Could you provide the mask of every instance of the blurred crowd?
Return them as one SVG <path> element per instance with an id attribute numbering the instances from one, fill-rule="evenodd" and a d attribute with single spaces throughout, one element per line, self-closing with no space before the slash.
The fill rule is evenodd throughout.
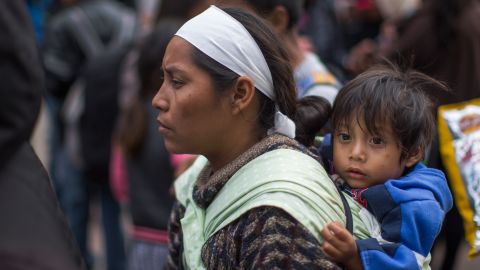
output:
<path id="1" fill-rule="evenodd" d="M 447 92 L 428 92 L 436 106 L 468 100 L 480 97 L 480 0 L 304 0 L 301 10 L 288 9 L 288 4 L 279 5 L 284 9 L 269 10 L 269 2 L 286 2 L 290 1 L 216 0 L 26 0 L 45 76 L 44 98 L 50 125 L 48 132 L 48 170 L 60 207 L 65 215 L 87 269 L 93 269 L 96 261 L 90 249 L 89 226 L 92 203 L 101 207 L 101 223 L 107 269 L 161 269 L 168 253 L 167 238 L 167 226 L 174 197 L 170 188 L 174 178 L 190 164 L 192 157 L 187 155 L 173 155 L 166 150 L 155 120 L 157 113 L 150 103 L 161 84 L 163 75 L 161 65 L 167 44 L 184 22 L 206 9 L 211 4 L 227 7 L 240 7 L 252 10 L 268 21 L 284 43 L 293 67 L 299 98 L 308 95 L 320 95 L 332 104 L 341 86 L 376 63 L 388 59 L 404 67 L 412 67 L 446 83 L 451 90 Z M 455 207 L 447 216 L 437 244 L 444 243 L 447 247 L 444 255 L 434 248 L 433 257 L 439 257 L 442 270 L 454 269 L 455 255 L 464 238 L 463 225 Z M 427 162 L 432 167 L 444 169 L 437 143 L 429 151 Z M 122 215 L 126 212 L 132 225 L 129 231 L 124 230 Z"/>

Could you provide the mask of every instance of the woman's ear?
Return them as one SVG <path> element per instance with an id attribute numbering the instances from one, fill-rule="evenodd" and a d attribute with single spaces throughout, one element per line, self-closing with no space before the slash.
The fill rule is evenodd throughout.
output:
<path id="1" fill-rule="evenodd" d="M 420 148 L 419 148 L 416 150 L 407 157 L 405 165 L 408 168 L 412 167 L 414 165 L 418 162 L 421 161 L 424 155 L 423 155 L 424 150 Z"/>
<path id="2" fill-rule="evenodd" d="M 231 93 L 231 105 L 233 114 L 237 114 L 243 111 L 247 107 L 251 104 L 255 95 L 255 89 L 253 81 L 248 77 L 244 76 L 240 76 L 237 80 Z"/>

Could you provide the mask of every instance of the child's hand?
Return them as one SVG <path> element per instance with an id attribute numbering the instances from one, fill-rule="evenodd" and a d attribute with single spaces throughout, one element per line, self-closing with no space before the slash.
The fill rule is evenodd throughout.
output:
<path id="1" fill-rule="evenodd" d="M 324 239 L 324 242 L 322 246 L 322 250 L 329 256 L 333 258 L 335 261 L 343 264 L 349 269 L 363 269 L 361 261 L 358 253 L 357 248 L 355 241 L 349 231 L 345 228 L 340 223 L 336 222 L 331 222 L 325 226 L 321 233 Z"/>

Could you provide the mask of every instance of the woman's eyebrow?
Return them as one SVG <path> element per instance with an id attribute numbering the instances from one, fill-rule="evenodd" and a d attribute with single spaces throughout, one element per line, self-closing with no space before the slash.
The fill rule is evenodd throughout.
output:
<path id="1" fill-rule="evenodd" d="M 173 74 L 175 73 L 180 74 L 184 74 L 185 72 L 184 70 L 179 67 L 175 65 L 168 65 L 170 66 L 165 66 L 162 68 L 164 72 L 168 73 L 169 74 Z"/>

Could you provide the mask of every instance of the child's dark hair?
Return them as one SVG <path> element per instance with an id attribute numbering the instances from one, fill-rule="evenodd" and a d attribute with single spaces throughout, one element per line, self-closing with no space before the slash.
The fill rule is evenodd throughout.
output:
<path id="1" fill-rule="evenodd" d="M 442 83 L 418 71 L 410 70 L 402 72 L 399 68 L 388 62 L 387 64 L 379 65 L 371 68 L 347 83 L 339 92 L 334 103 L 332 117 L 334 131 L 342 125 L 348 125 L 354 116 L 359 124 L 364 119 L 366 131 L 372 134 L 382 134 L 382 123 L 390 123 L 392 131 L 402 152 L 401 153 L 400 162 L 418 151 L 424 152 L 431 144 L 435 133 L 436 126 L 433 111 L 433 104 L 424 91 L 425 86 L 432 86 L 441 91 L 446 91 L 447 87 Z"/>

